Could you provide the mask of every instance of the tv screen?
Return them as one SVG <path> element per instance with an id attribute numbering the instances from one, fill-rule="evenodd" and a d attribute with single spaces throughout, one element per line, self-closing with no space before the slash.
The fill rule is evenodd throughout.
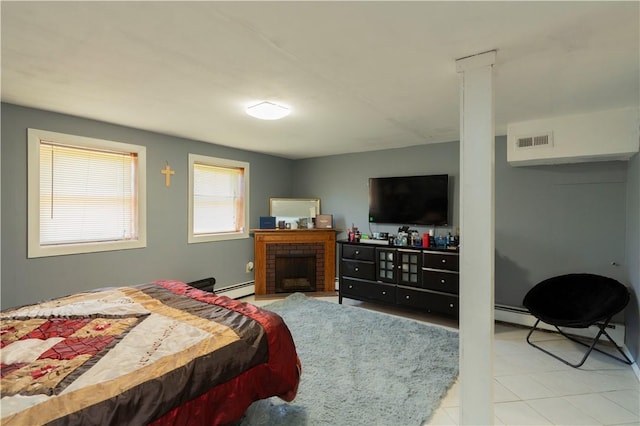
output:
<path id="1" fill-rule="evenodd" d="M 448 174 L 438 175 L 369 178 L 369 223 L 375 223 L 444 226 L 448 225 Z"/>

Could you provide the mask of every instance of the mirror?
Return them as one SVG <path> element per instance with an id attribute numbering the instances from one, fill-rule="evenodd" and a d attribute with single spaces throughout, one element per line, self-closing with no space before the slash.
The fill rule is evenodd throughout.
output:
<path id="1" fill-rule="evenodd" d="M 294 218 L 294 219 L 314 217 L 320 213 L 320 199 L 316 198 L 270 198 L 270 216 L 274 216 L 277 218 Z"/>

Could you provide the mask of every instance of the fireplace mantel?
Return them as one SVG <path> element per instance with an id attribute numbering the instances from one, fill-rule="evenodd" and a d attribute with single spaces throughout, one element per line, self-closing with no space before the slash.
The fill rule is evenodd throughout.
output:
<path id="1" fill-rule="evenodd" d="M 324 273 L 322 282 L 316 282 L 316 289 L 321 289 L 325 292 L 335 292 L 335 267 L 336 229 L 298 229 L 294 230 L 288 229 L 283 230 L 279 229 L 258 229 L 250 231 L 254 234 L 255 244 L 254 265 L 255 277 L 255 292 L 256 296 L 262 296 L 268 294 L 267 289 L 267 246 L 274 244 L 320 244 L 324 245 L 323 256 Z"/>

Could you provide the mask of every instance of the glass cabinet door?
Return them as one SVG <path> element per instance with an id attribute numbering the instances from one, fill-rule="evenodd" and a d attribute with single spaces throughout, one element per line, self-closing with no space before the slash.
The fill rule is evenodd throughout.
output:
<path id="1" fill-rule="evenodd" d="M 414 286 L 419 286 L 419 282 L 421 269 L 420 264 L 420 252 L 400 251 L 399 256 L 400 267 L 399 268 L 399 283 Z"/>
<path id="2" fill-rule="evenodd" d="M 377 249 L 377 279 L 384 282 L 396 282 L 396 259 L 397 251 L 392 249 Z"/>

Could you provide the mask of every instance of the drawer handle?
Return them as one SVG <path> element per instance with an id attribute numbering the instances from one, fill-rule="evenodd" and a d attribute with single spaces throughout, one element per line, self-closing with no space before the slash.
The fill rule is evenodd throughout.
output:
<path id="1" fill-rule="evenodd" d="M 382 295 L 386 295 L 386 291 L 384 291 L 383 290 Z"/>
<path id="2" fill-rule="evenodd" d="M 357 249 L 355 252 L 355 255 L 359 255 L 360 253 L 359 249 L 358 251 Z"/>
<path id="3" fill-rule="evenodd" d="M 354 268 L 355 272 L 358 272 L 360 270 L 358 269 L 360 268 L 356 267 Z"/>
<path id="4" fill-rule="evenodd" d="M 452 304 L 449 305 L 451 309 L 452 308 L 455 306 Z"/>
<path id="5" fill-rule="evenodd" d="M 409 297 L 411 296 L 407 295 L 404 297 L 408 300 L 411 298 Z"/>
<path id="6" fill-rule="evenodd" d="M 445 284 L 446 280 L 445 282 L 445 279 L 441 279 L 441 283 L 444 284 Z"/>
<path id="7" fill-rule="evenodd" d="M 446 259 L 442 259 L 442 263 L 446 263 Z"/>
<path id="8" fill-rule="evenodd" d="M 350 290 L 351 289 L 354 287 L 351 285 L 348 286 Z"/>

